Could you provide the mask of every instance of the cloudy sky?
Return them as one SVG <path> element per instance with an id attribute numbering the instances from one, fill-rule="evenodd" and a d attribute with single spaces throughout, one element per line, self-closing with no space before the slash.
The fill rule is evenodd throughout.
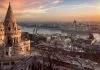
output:
<path id="1" fill-rule="evenodd" d="M 75 19 L 81 21 L 99 21 L 100 19 L 100 0 L 10 0 L 14 13 L 18 21 L 71 21 Z M 8 4 L 8 0 L 0 0 L 0 20 L 3 20 L 5 16 L 7 10 Z"/>

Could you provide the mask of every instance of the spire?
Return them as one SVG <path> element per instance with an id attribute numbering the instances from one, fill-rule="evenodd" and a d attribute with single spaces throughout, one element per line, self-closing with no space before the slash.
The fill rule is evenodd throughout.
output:
<path id="1" fill-rule="evenodd" d="M 73 23 L 77 23 L 78 22 L 74 19 Z"/>
<path id="2" fill-rule="evenodd" d="M 12 8 L 9 0 L 9 4 L 8 8 L 4 22 L 4 26 L 5 25 L 9 23 L 13 23 L 11 24 L 16 23 L 16 21 L 13 11 L 12 12 Z"/>

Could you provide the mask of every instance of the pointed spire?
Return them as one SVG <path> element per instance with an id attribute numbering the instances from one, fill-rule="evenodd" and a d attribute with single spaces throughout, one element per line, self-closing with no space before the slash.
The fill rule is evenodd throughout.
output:
<path id="1" fill-rule="evenodd" d="M 16 20 L 12 10 L 12 8 L 9 0 L 9 4 L 8 8 L 4 22 L 4 26 L 5 25 L 9 23 L 13 23 L 11 24 L 16 23 Z"/>
<path id="2" fill-rule="evenodd" d="M 74 19 L 73 23 L 77 23 L 78 22 Z"/>

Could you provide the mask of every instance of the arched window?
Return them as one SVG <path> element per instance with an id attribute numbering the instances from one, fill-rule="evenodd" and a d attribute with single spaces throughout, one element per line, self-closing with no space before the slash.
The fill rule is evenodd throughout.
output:
<path id="1" fill-rule="evenodd" d="M 11 37 L 8 37 L 7 39 L 7 43 L 9 46 L 13 46 L 12 45 L 13 42 Z"/>
<path id="2" fill-rule="evenodd" d="M 8 28 L 9 32 L 11 29 L 9 26 Z"/>
<path id="3" fill-rule="evenodd" d="M 14 65 L 16 63 L 13 61 L 12 60 L 11 65 Z"/>
<path id="4" fill-rule="evenodd" d="M 14 43 L 16 43 L 16 38 L 14 38 Z"/>
<path id="5" fill-rule="evenodd" d="M 29 64 L 28 69 L 31 69 L 31 65 L 30 66 Z"/>
<path id="6" fill-rule="evenodd" d="M 8 51 L 6 51 L 6 55 L 8 55 Z"/>
<path id="7" fill-rule="evenodd" d="M 16 30 L 16 27 L 13 29 Z"/>

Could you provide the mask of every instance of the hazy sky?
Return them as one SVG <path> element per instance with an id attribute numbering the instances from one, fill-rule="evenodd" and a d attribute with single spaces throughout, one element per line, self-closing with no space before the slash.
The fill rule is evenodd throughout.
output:
<path id="1" fill-rule="evenodd" d="M 71 21 L 75 19 L 81 21 L 99 21 L 100 19 L 100 0 L 10 0 L 11 2 L 11 3 L 14 13 L 15 14 L 18 21 Z M 0 0 L 0 20 L 3 20 L 5 16 L 7 10 L 8 4 L 8 0 Z"/>

